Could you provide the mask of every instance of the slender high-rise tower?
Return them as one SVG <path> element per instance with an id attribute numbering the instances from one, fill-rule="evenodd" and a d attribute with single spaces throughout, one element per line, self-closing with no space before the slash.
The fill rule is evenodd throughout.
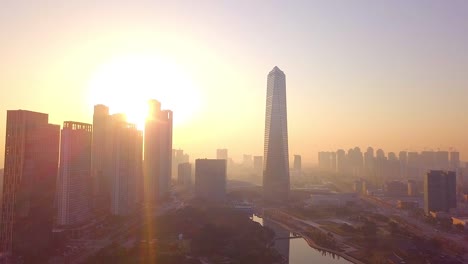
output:
<path id="1" fill-rule="evenodd" d="M 110 163 L 108 168 L 110 177 L 111 195 L 111 214 L 122 216 L 130 214 L 135 207 L 137 202 L 140 200 L 137 193 L 140 189 L 141 175 L 140 168 L 141 170 L 142 136 L 141 131 L 137 130 L 134 124 L 127 123 L 125 117 L 121 114 L 115 114 L 111 116 L 109 124 L 110 133 L 107 135 L 110 139 Z"/>
<path id="2" fill-rule="evenodd" d="M 91 153 L 92 125 L 83 123 L 66 121 L 61 132 L 60 165 L 57 186 L 57 205 L 58 203 L 56 224 L 60 226 L 68 226 L 84 224 L 91 218 L 91 213 L 90 203 L 92 198 L 92 193 L 90 188 L 92 184 L 91 177 Z"/>
<path id="3" fill-rule="evenodd" d="M 92 178 L 92 192 L 93 196 L 92 203 L 95 214 L 105 214 L 110 212 L 111 183 L 110 176 L 106 174 L 107 170 L 106 169 L 110 163 L 109 146 L 108 142 L 109 142 L 108 126 L 110 121 L 109 108 L 104 105 L 96 105 L 94 108 L 93 122 L 92 143 L 92 158 L 91 162 Z"/>
<path id="4" fill-rule="evenodd" d="M 46 252 L 50 249 L 52 242 L 52 230 L 55 211 L 54 206 L 55 191 L 58 167 L 60 130 L 60 126 L 49 124 L 47 114 L 21 110 L 8 110 L 7 114 L 3 190 L 0 231 L 0 263 L 8 263 L 9 256 L 13 255 L 13 258 L 22 256 L 22 263 L 45 263 L 47 256 Z"/>
<path id="5" fill-rule="evenodd" d="M 266 202 L 284 203 L 288 200 L 290 184 L 288 148 L 287 115 L 285 75 L 276 65 L 268 75 L 267 84 L 266 113 L 265 122 L 264 155 L 263 183 L 264 193 L 264 198 Z"/>
<path id="6" fill-rule="evenodd" d="M 154 202 L 168 193 L 171 179 L 172 159 L 172 129 L 173 125 L 172 118 L 172 111 L 166 110 L 161 110 L 161 104 L 155 100 L 149 100 L 150 111 L 145 126 L 144 151 L 144 161 L 145 195 L 146 202 Z"/>

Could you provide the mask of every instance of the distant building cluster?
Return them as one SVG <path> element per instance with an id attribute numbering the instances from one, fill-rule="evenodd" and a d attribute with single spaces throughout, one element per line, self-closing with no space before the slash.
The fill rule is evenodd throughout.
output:
<path id="1" fill-rule="evenodd" d="M 349 176 L 354 180 L 353 189 L 355 193 L 380 197 L 389 200 L 399 199 L 396 207 L 405 209 L 416 208 L 420 203 L 427 215 L 433 214 L 438 215 L 450 213 L 457 214 L 468 214 L 468 204 L 464 199 L 468 190 L 467 182 L 464 181 L 464 176 L 468 171 L 468 167 L 462 168 L 460 160 L 460 153 L 456 151 L 432 151 L 412 152 L 402 151 L 397 154 L 391 151 L 386 155 L 382 148 L 375 151 L 370 146 L 364 153 L 357 147 L 346 151 L 342 149 L 332 152 L 318 152 L 319 169 Z"/>
<path id="2" fill-rule="evenodd" d="M 355 176 L 356 177 L 372 177 L 384 181 L 398 179 L 422 179 L 422 176 L 429 170 L 446 170 L 457 171 L 460 167 L 460 156 L 459 152 L 453 151 L 431 151 L 413 152 L 401 151 L 397 154 L 393 152 L 389 152 L 387 156 L 381 148 L 374 152 L 374 148 L 369 147 L 364 154 L 358 146 L 347 151 L 342 149 L 332 152 L 318 152 L 318 165 L 321 169 Z"/>

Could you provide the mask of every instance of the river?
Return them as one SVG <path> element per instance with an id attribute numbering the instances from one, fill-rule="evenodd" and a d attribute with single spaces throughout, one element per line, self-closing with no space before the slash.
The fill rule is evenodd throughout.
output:
<path id="1" fill-rule="evenodd" d="M 288 264 L 311 264 L 315 263 L 320 264 L 346 264 L 353 263 L 332 253 L 321 251 L 311 247 L 308 244 L 303 238 L 295 238 L 287 239 L 294 235 L 274 222 L 264 219 L 254 215 L 252 220 L 272 229 L 276 233 L 275 247 L 282 256 L 286 259 Z"/>

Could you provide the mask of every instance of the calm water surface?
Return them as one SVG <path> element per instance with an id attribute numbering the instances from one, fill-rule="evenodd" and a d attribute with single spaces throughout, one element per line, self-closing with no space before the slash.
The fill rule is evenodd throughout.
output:
<path id="1" fill-rule="evenodd" d="M 275 247 L 286 259 L 289 259 L 289 264 L 309 264 L 313 263 L 322 264 L 348 264 L 352 263 L 334 254 L 326 252 L 322 252 L 309 246 L 307 242 L 302 238 L 285 239 L 294 235 L 292 233 L 273 222 L 261 218 L 254 215 L 252 220 L 270 228 L 275 231 L 276 236 Z"/>

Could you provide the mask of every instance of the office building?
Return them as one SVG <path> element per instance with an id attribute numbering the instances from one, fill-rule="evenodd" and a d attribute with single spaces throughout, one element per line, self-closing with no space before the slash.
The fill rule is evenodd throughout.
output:
<path id="1" fill-rule="evenodd" d="M 372 147 L 368 147 L 365 153 L 364 154 L 364 167 L 365 175 L 369 177 L 371 177 L 375 175 L 375 163 L 374 150 Z"/>
<path id="2" fill-rule="evenodd" d="M 261 174 L 263 170 L 263 156 L 254 156 L 253 158 L 253 162 L 255 173 L 261 175 Z"/>
<path id="3" fill-rule="evenodd" d="M 187 163 L 180 163 L 178 166 L 178 175 L 177 180 L 178 178 L 178 184 L 183 186 L 186 187 L 190 187 L 192 183 L 192 166 L 190 163 L 186 162 Z"/>
<path id="4" fill-rule="evenodd" d="M 91 177 L 91 153 L 92 125 L 88 124 L 68 121 L 64 123 L 61 133 L 60 156 L 60 164 L 57 188 L 57 203 L 58 207 L 57 214 L 57 226 L 74 226 L 85 223 L 90 220 L 91 214 L 91 210 L 92 192 L 91 188 L 92 184 Z"/>
<path id="5" fill-rule="evenodd" d="M 217 149 L 216 159 L 223 159 L 227 161 L 228 161 L 228 149 Z"/>
<path id="6" fill-rule="evenodd" d="M 400 176 L 404 178 L 406 178 L 408 177 L 407 173 L 408 157 L 408 153 L 405 151 L 401 151 L 400 150 L 398 159 L 400 164 Z"/>
<path id="7" fill-rule="evenodd" d="M 457 171 L 460 167 L 460 153 L 455 151 L 451 151 L 453 152 L 450 152 L 450 170 L 455 171 Z"/>
<path id="8" fill-rule="evenodd" d="M 150 100 L 149 105 L 150 111 L 145 126 L 144 153 L 144 165 L 146 193 L 148 202 L 156 202 L 161 198 L 167 195 L 170 186 L 172 163 L 172 138 L 173 118 L 172 111 L 166 110 L 161 110 L 161 104 L 155 100 Z"/>
<path id="9" fill-rule="evenodd" d="M 318 165 L 320 169 L 327 170 L 331 170 L 332 168 L 332 160 L 331 156 L 332 152 L 326 152 L 322 151 L 318 153 Z M 296 160 L 297 159 L 293 160 L 296 161 Z M 295 166 L 295 163 L 294 164 Z"/>
<path id="10" fill-rule="evenodd" d="M 108 124 L 110 119 L 109 108 L 104 105 L 94 105 L 92 141 L 91 152 L 92 188 L 91 188 L 93 197 L 92 202 L 93 210 L 95 214 L 105 214 L 110 213 L 111 183 L 108 167 L 110 163 L 110 156 L 109 145 L 107 136 L 109 132 Z"/>
<path id="11" fill-rule="evenodd" d="M 407 157 L 407 165 L 406 172 L 407 178 L 412 179 L 421 179 L 423 174 L 424 174 L 421 169 L 421 161 L 420 156 L 418 152 L 408 152 Z"/>
<path id="12" fill-rule="evenodd" d="M 112 132 L 108 134 L 111 152 L 110 156 L 109 173 L 111 176 L 111 211 L 112 215 L 117 215 L 122 216 L 130 214 L 135 208 L 137 203 L 143 198 L 139 196 L 142 189 L 142 167 L 141 163 L 142 153 L 142 133 L 136 129 L 135 125 L 127 123 L 123 115 L 117 114 L 110 117 L 109 127 Z"/>
<path id="13" fill-rule="evenodd" d="M 263 181 L 264 199 L 268 202 L 284 203 L 288 201 L 290 185 L 289 168 L 288 134 L 287 127 L 287 114 L 286 91 L 286 79 L 285 75 L 276 65 L 268 75 L 267 82 L 266 115 L 265 120 L 264 153 L 264 170 Z"/>
<path id="14" fill-rule="evenodd" d="M 301 176 L 302 174 L 302 162 L 301 155 L 294 155 L 294 158 L 293 169 L 296 176 Z"/>
<path id="15" fill-rule="evenodd" d="M 355 147 L 355 148 L 349 150 L 347 159 L 348 161 L 348 165 L 349 173 L 354 176 L 359 178 L 362 174 L 364 170 L 364 162 L 363 155 L 359 147 Z"/>
<path id="16" fill-rule="evenodd" d="M 449 157 L 449 152 L 447 151 L 438 151 L 436 152 L 435 153 L 435 168 L 438 170 L 448 170 L 450 166 Z"/>
<path id="17" fill-rule="evenodd" d="M 386 178 L 387 160 L 385 153 L 382 149 L 378 149 L 376 152 L 376 156 L 374 160 L 375 177 L 378 183 L 383 183 L 385 178 Z"/>
<path id="18" fill-rule="evenodd" d="M 346 172 L 347 170 L 347 160 L 346 153 L 343 149 L 339 149 L 336 153 L 336 164 L 337 172 L 342 174 Z"/>
<path id="19" fill-rule="evenodd" d="M 8 110 L 7 114 L 4 170 L 0 232 L 0 256 L 5 263 L 12 256 L 27 256 L 23 261 L 35 261 L 39 263 L 46 260 L 41 258 L 48 249 L 51 244 L 53 223 L 56 212 L 54 208 L 54 201 L 56 193 L 56 184 L 58 169 L 60 126 L 49 124 L 47 114 L 23 110 Z"/>
<path id="20" fill-rule="evenodd" d="M 226 193 L 226 160 L 222 159 L 197 159 L 195 163 L 195 191 L 196 197 L 206 200 L 207 202 L 211 202 L 215 203 L 224 202 Z"/>
<path id="21" fill-rule="evenodd" d="M 184 151 L 180 149 L 173 149 L 172 152 L 172 178 L 178 178 L 178 165 L 182 163 L 188 163 L 189 161 L 189 156 L 188 154 L 184 154 Z"/>
<path id="22" fill-rule="evenodd" d="M 432 170 L 425 175 L 424 189 L 424 209 L 427 215 L 432 211 L 437 212 L 449 212 L 450 209 L 456 208 L 457 203 L 456 196 L 456 173 L 449 171 L 449 172 L 437 170 Z"/>

